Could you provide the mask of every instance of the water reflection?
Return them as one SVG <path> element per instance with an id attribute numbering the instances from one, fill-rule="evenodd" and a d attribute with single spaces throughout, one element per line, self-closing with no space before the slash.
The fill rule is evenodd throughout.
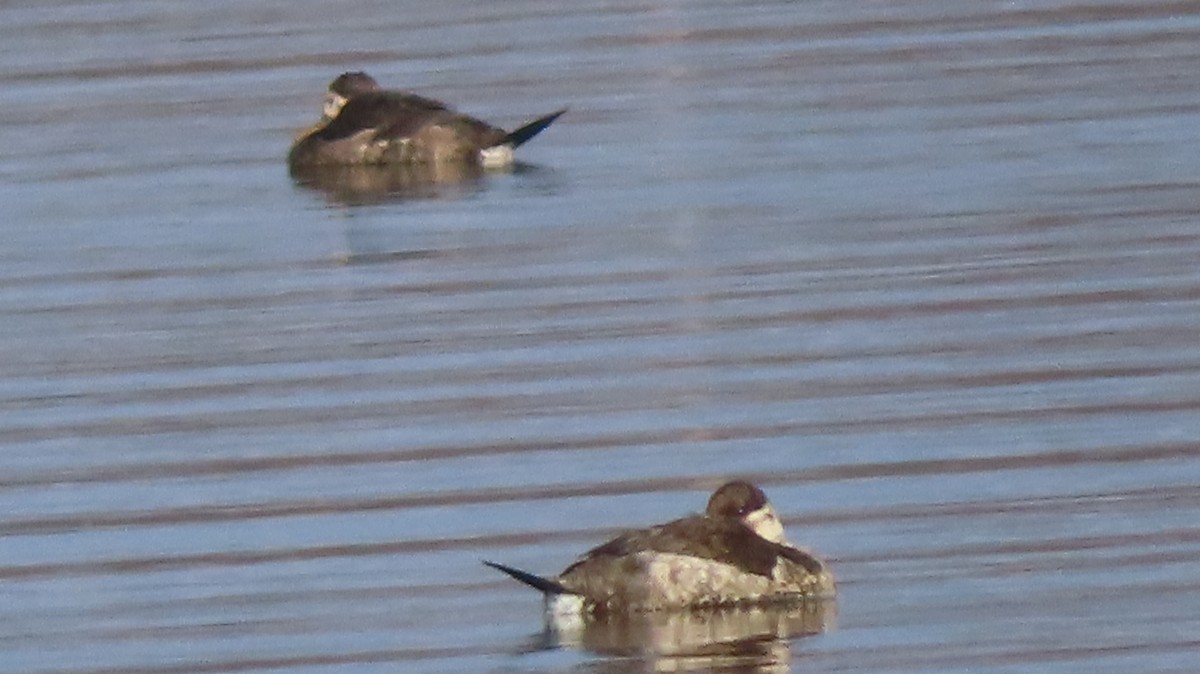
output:
<path id="1" fill-rule="evenodd" d="M 804 672 L 1193 672 L 1200 611 L 1200 199 L 1200 13 L 1183 2 L 891 3 L 754 2 L 408 3 L 402 15 L 378 3 L 180 3 L 112 1 L 0 4 L 4 152 L 1 156 L 0 393 L 0 674 L 396 671 L 463 672 L 664 668 L 768 667 L 789 659 Z M 655 521 L 695 508 L 694 492 L 736 473 L 764 481 L 803 541 L 832 556 L 842 583 L 836 635 L 784 640 L 769 629 L 665 654 L 641 643 L 687 644 L 669 625 L 622 637 L 617 625 L 594 625 L 560 650 L 503 658 L 541 629 L 530 596 L 478 567 L 481 556 L 552 567 L 629 523 Z M 289 178 L 283 167 L 292 128 L 309 122 L 328 75 L 357 66 L 500 120 L 548 101 L 580 110 L 522 155 L 544 167 L 530 174 L 436 176 L 357 170 Z"/>
<path id="2" fill-rule="evenodd" d="M 569 624 L 560 622 L 551 623 L 535 642 L 537 649 L 565 647 L 578 648 L 609 658 L 620 658 L 597 664 L 601 671 L 629 671 L 628 658 L 642 659 L 646 671 L 687 671 L 711 669 L 732 669 L 750 672 L 789 671 L 794 639 L 821 633 L 833 627 L 836 620 L 836 602 L 832 600 L 810 600 L 783 607 L 725 609 L 673 612 L 627 613 Z"/>
<path id="3" fill-rule="evenodd" d="M 428 199 L 454 200 L 469 196 L 481 190 L 485 170 L 466 161 L 440 164 L 369 166 L 293 166 L 288 172 L 298 186 L 320 193 L 330 203 L 344 205 L 360 205 Z"/>
<path id="4" fill-rule="evenodd" d="M 507 167 L 484 168 L 468 162 L 456 162 L 428 165 L 346 166 L 313 166 L 289 167 L 289 173 L 295 185 L 318 194 L 331 204 L 353 206 L 424 200 L 440 200 L 451 201 L 469 198 L 487 189 L 488 179 L 506 175 L 514 175 L 535 180 L 525 185 L 545 193 L 553 193 L 558 185 L 545 182 L 555 174 L 550 167 L 518 161 Z"/>

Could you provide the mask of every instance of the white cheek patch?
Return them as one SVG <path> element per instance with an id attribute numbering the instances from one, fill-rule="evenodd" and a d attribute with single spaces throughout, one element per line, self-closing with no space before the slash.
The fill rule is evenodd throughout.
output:
<path id="1" fill-rule="evenodd" d="M 323 117 L 328 120 L 332 120 L 336 118 L 347 101 L 345 97 L 329 91 L 325 97 L 323 105 Z"/>
<path id="2" fill-rule="evenodd" d="M 773 508 L 768 504 L 746 515 L 743 522 L 762 538 L 775 543 L 783 543 L 785 539 L 784 529 Z"/>

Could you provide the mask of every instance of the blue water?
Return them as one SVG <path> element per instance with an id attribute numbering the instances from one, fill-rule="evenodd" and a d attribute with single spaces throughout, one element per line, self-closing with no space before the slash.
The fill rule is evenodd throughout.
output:
<path id="1" fill-rule="evenodd" d="M 0 8 L 0 672 L 54 673 L 754 670 L 897 672 L 1191 672 L 1197 647 L 1200 474 L 1200 212 L 1199 208 L 1200 15 L 1179 4 L 852 5 L 831 2 L 543 3 L 242 3 L 235 7 L 123 1 Z M 674 657 L 644 646 L 619 653 L 594 641 L 545 649 L 538 597 L 478 564 L 483 557 L 550 574 L 624 527 L 661 522 L 701 508 L 710 489 L 734 474 L 761 482 L 795 539 L 826 557 L 840 580 L 840 598 L 818 634 L 784 633 L 744 660 Z M 520 151 L 522 170 L 413 191 L 322 191 L 291 180 L 283 160 L 293 136 L 315 120 L 327 81 L 354 68 L 508 127 L 565 105 L 571 111 Z"/>

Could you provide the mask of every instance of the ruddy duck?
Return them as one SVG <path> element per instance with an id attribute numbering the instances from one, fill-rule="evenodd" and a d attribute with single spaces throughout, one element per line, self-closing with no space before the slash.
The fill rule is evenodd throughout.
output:
<path id="1" fill-rule="evenodd" d="M 329 86 L 320 121 L 295 141 L 288 155 L 289 166 L 338 165 L 432 164 L 450 162 L 477 163 L 485 167 L 501 167 L 512 164 L 514 149 L 531 139 L 564 113 L 564 109 L 537 119 L 511 132 L 458 112 L 441 102 L 406 92 L 381 89 L 373 78 L 363 72 L 346 72 L 335 79 Z"/>
<path id="2" fill-rule="evenodd" d="M 720 487 L 711 497 L 704 513 L 624 534 L 587 552 L 553 580 L 489 561 L 483 563 L 543 592 L 548 613 L 556 615 L 571 613 L 602 614 L 606 612 L 777 605 L 835 595 L 834 577 L 819 558 L 786 542 L 783 527 L 762 490 L 745 481 L 731 481 Z"/>

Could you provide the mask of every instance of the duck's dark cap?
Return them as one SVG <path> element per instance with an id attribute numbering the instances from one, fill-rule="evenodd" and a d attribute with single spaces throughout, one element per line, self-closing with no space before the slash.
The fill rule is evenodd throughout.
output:
<path id="1" fill-rule="evenodd" d="M 329 85 L 329 90 L 345 98 L 350 98 L 359 94 L 378 90 L 379 86 L 375 79 L 364 72 L 359 71 L 355 72 L 347 72 L 340 75 Z"/>
<path id="2" fill-rule="evenodd" d="M 711 497 L 706 508 L 706 515 L 718 517 L 741 517 L 759 509 L 768 504 L 764 493 L 759 488 L 752 484 L 744 481 L 731 481 L 719 488 Z"/>

